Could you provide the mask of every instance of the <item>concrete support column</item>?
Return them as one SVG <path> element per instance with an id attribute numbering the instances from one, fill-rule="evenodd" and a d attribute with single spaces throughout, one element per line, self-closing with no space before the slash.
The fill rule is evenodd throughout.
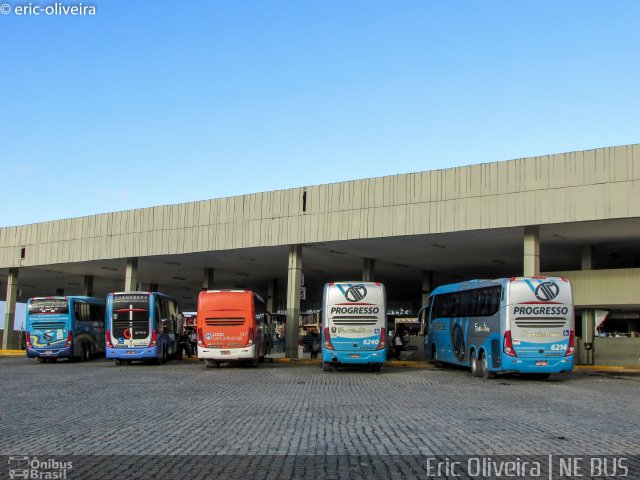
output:
<path id="1" fill-rule="evenodd" d="M 582 247 L 581 258 L 581 270 L 591 270 L 593 267 L 593 247 L 590 245 L 585 245 Z"/>
<path id="2" fill-rule="evenodd" d="M 269 281 L 268 286 L 266 304 L 266 310 L 271 313 L 275 313 L 275 309 L 277 308 L 277 279 L 273 279 Z"/>
<path id="3" fill-rule="evenodd" d="M 370 258 L 363 258 L 363 270 L 362 277 L 363 281 L 368 282 L 373 282 L 375 277 L 375 260 Z"/>
<path id="4" fill-rule="evenodd" d="M 581 340 L 583 343 L 590 343 L 593 345 L 595 333 L 595 310 L 591 309 L 582 310 L 581 323 Z M 593 249 L 592 245 L 583 245 L 581 253 L 581 270 L 591 270 L 593 267 Z M 584 350 L 584 357 L 579 359 L 580 363 L 593 364 L 594 357 L 593 359 L 594 350 L 589 351 Z M 577 348 L 579 352 L 583 351 L 581 348 Z"/>
<path id="5" fill-rule="evenodd" d="M 124 291 L 136 291 L 138 283 L 138 277 L 137 273 L 138 267 L 138 258 L 127 258 Z"/>
<path id="6" fill-rule="evenodd" d="M 540 251 L 539 230 L 539 226 L 526 226 L 524 229 L 524 249 L 523 270 L 523 274 L 525 277 L 538 276 L 540 273 Z"/>
<path id="7" fill-rule="evenodd" d="M 212 268 L 204 268 L 203 273 L 203 280 L 202 289 L 205 290 L 212 290 L 213 288 L 214 276 L 214 269 Z"/>
<path id="8" fill-rule="evenodd" d="M 429 296 L 431 288 L 433 281 L 433 271 L 422 271 L 422 277 L 421 300 L 421 308 L 427 305 L 429 300 Z"/>
<path id="9" fill-rule="evenodd" d="M 89 297 L 93 296 L 93 285 L 94 277 L 92 276 L 84 276 L 83 295 L 85 296 L 89 296 Z"/>
<path id="10" fill-rule="evenodd" d="M 302 247 L 299 245 L 293 245 L 289 246 L 288 266 L 287 295 L 286 343 L 285 348 L 285 354 L 286 358 L 298 358 L 298 348 L 299 326 L 301 295 L 302 267 Z"/>
<path id="11" fill-rule="evenodd" d="M 18 339 L 13 329 L 17 296 L 18 292 L 18 282 L 19 268 L 10 268 L 7 282 L 4 329 L 1 348 L 4 349 L 14 349 L 18 348 Z"/>

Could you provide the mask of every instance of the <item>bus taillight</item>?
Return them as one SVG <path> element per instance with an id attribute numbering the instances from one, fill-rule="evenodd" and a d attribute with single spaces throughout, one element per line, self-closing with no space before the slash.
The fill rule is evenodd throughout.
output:
<path id="1" fill-rule="evenodd" d="M 506 330 L 504 336 L 504 340 L 503 349 L 504 353 L 505 353 L 510 356 L 517 357 L 517 355 L 513 347 L 511 332 L 510 330 Z"/>
<path id="2" fill-rule="evenodd" d="M 377 348 L 376 346 L 376 350 L 382 350 L 386 348 L 386 330 L 387 329 L 383 328 L 381 330 L 379 342 Z"/>
<path id="3" fill-rule="evenodd" d="M 331 350 L 334 350 L 330 338 L 329 328 L 327 326 L 324 330 L 324 347 Z"/>
<path id="4" fill-rule="evenodd" d="M 26 332 L 26 344 L 27 348 L 33 348 L 33 344 L 32 346 L 30 338 L 30 333 L 28 332 Z"/>
<path id="5" fill-rule="evenodd" d="M 157 339 L 157 334 L 156 329 L 153 329 L 152 331 L 151 340 L 149 346 L 150 347 L 152 347 L 156 345 Z"/>
<path id="6" fill-rule="evenodd" d="M 254 329 L 252 328 L 250 328 L 248 333 L 248 337 L 247 346 L 249 346 L 253 345 L 254 341 Z"/>
<path id="7" fill-rule="evenodd" d="M 65 348 L 67 348 L 71 346 L 73 339 L 73 335 L 71 331 L 69 331 L 68 334 L 67 340 L 65 346 Z"/>
<path id="8" fill-rule="evenodd" d="M 106 343 L 107 347 L 112 348 L 114 348 L 114 346 L 111 339 L 111 334 L 110 330 L 106 330 Z"/>
<path id="9" fill-rule="evenodd" d="M 204 339 L 203 335 L 202 328 L 198 328 L 197 331 L 197 338 L 198 346 L 206 346 L 204 343 Z"/>
<path id="10" fill-rule="evenodd" d="M 571 329 L 570 333 L 569 344 L 566 354 L 565 352 L 565 356 L 570 356 L 574 354 L 575 350 L 575 331 Z"/>

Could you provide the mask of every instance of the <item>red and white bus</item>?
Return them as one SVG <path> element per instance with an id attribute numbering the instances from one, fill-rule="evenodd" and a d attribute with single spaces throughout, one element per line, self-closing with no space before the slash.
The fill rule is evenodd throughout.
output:
<path id="1" fill-rule="evenodd" d="M 211 290 L 200 292 L 198 301 L 197 320 L 198 358 L 205 360 L 207 367 L 219 366 L 223 362 L 243 362 L 256 367 L 263 360 L 268 351 L 269 333 L 266 308 L 264 300 L 258 295 L 251 291 L 245 290 Z"/>

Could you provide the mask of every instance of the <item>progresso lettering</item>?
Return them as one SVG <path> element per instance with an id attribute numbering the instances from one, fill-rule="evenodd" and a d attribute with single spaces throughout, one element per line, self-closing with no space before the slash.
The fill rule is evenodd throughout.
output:
<path id="1" fill-rule="evenodd" d="M 523 315 L 567 315 L 569 311 L 569 308 L 565 306 L 534 306 L 536 307 L 528 306 L 515 306 L 513 312 L 514 315 L 520 314 Z"/>
<path id="2" fill-rule="evenodd" d="M 379 313 L 380 309 L 379 307 L 349 307 L 333 306 L 330 312 L 331 314 L 344 315 L 374 315 Z"/>

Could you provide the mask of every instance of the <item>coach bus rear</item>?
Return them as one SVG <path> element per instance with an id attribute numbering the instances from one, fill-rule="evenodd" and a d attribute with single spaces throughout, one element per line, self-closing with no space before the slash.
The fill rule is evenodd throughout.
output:
<path id="1" fill-rule="evenodd" d="M 574 311 L 571 285 L 567 278 L 545 277 L 534 277 L 530 278 L 513 278 L 506 281 L 506 293 L 503 324 L 502 361 L 501 370 L 545 375 L 552 373 L 558 373 L 572 370 L 574 366 L 575 338 Z"/>
<path id="2" fill-rule="evenodd" d="M 41 361 L 54 361 L 59 358 L 68 358 L 72 360 L 89 360 L 93 354 L 104 352 L 104 339 L 105 303 L 103 299 L 81 296 L 52 296 L 30 298 L 27 305 L 26 332 L 27 357 L 37 358 Z"/>
<path id="3" fill-rule="evenodd" d="M 199 292 L 197 319 L 198 358 L 206 360 L 206 367 L 219 366 L 221 362 L 242 362 L 256 367 L 258 362 L 262 361 L 268 352 L 269 333 L 265 303 L 262 297 L 249 290 L 212 290 Z"/>
<path id="4" fill-rule="evenodd" d="M 120 292 L 109 294 L 107 298 L 106 355 L 107 359 L 114 359 L 116 365 L 137 360 L 150 360 L 163 363 L 169 358 L 177 355 L 180 330 L 178 305 L 172 297 L 158 292 Z"/>
<path id="5" fill-rule="evenodd" d="M 384 286 L 380 283 L 368 282 L 333 282 L 325 285 L 324 291 L 322 317 L 322 351 L 323 371 L 329 371 L 340 364 L 353 364 L 366 365 L 379 372 L 386 359 L 386 299 Z"/>

